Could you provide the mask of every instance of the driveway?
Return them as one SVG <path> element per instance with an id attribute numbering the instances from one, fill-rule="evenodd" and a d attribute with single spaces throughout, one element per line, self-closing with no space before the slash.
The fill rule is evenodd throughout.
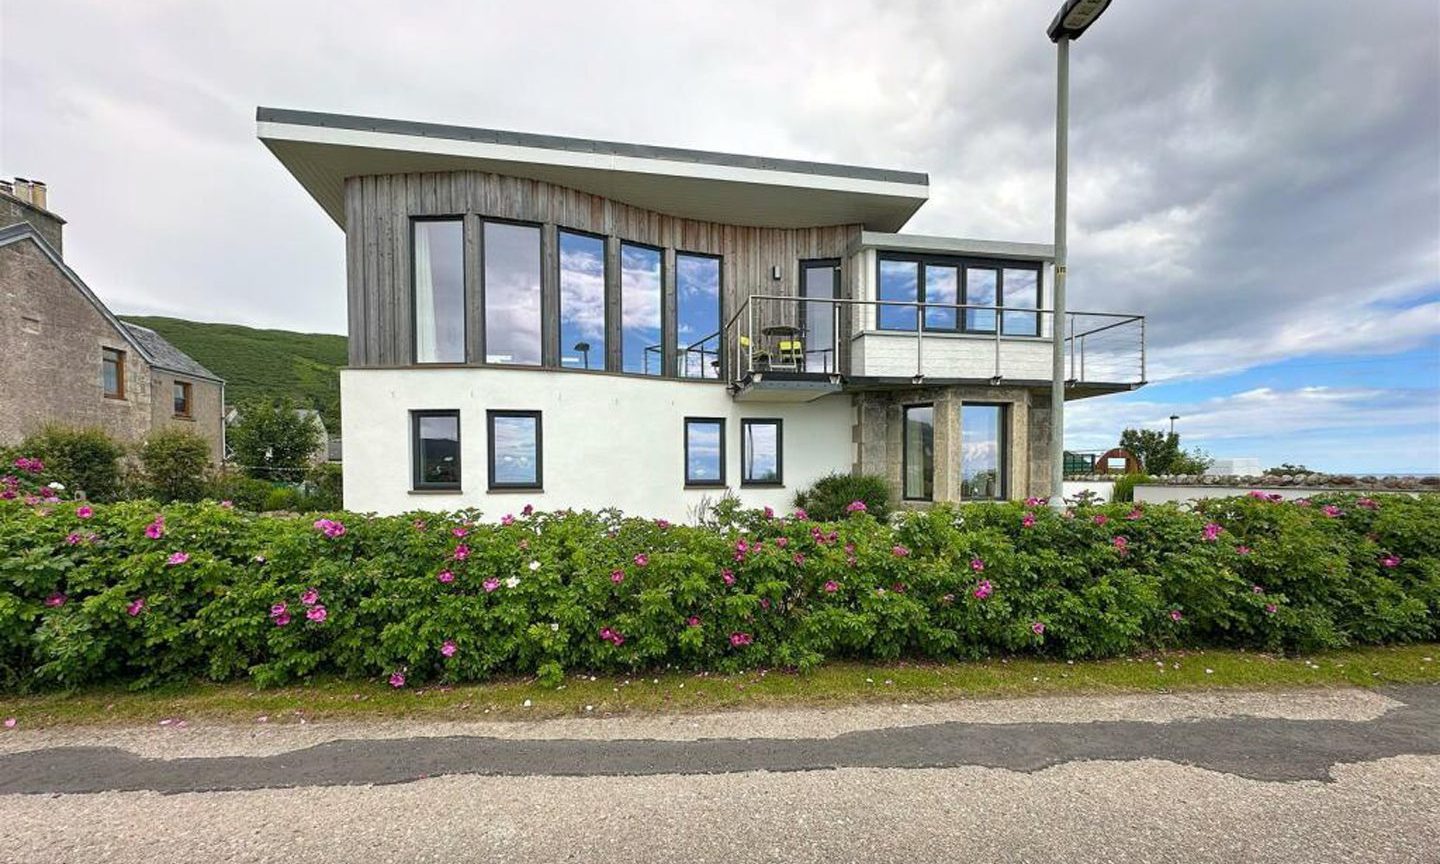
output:
<path id="1" fill-rule="evenodd" d="M 11 731 L 0 736 L 0 861 L 593 861 L 1111 861 L 1162 862 L 1329 861 L 1440 862 L 1440 685 L 1394 689 L 1034 699 L 522 723 L 170 725 L 143 729 Z"/>

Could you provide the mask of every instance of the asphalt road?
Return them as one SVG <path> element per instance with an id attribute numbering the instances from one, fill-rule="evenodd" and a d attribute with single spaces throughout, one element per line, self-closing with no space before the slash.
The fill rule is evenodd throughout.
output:
<path id="1" fill-rule="evenodd" d="M 1164 697 L 1044 700 L 720 715 L 696 719 L 591 721 L 578 735 L 576 721 L 483 727 L 430 725 L 407 736 L 401 729 L 270 727 L 263 729 L 128 730 L 0 736 L 0 861 L 527 861 L 967 861 L 1222 862 L 1273 861 L 1440 862 L 1440 686 L 1396 690 L 1201 697 L 1157 705 Z"/>

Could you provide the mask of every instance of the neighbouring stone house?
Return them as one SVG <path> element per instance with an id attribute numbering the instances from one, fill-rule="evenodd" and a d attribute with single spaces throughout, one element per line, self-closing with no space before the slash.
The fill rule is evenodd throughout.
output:
<path id="1" fill-rule="evenodd" d="M 156 430 L 182 427 L 209 442 L 212 459 L 218 463 L 224 454 L 224 381 L 149 329 L 120 321 L 63 259 L 61 241 L 62 220 L 48 209 L 44 185 L 20 180 L 0 184 L 0 362 L 0 445 L 13 445 L 49 424 L 100 428 L 122 443 L 139 444 Z"/>

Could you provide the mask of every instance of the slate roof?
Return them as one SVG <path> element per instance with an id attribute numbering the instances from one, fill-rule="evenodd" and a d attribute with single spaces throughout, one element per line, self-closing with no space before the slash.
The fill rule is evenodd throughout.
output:
<path id="1" fill-rule="evenodd" d="M 137 324 L 122 321 L 122 324 L 141 344 L 152 359 L 152 365 L 170 371 L 192 376 L 220 380 L 220 378 L 166 340 L 154 330 Z"/>

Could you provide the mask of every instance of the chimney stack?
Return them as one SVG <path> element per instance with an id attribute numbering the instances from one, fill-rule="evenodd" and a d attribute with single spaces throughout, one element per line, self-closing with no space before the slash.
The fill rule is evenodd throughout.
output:
<path id="1" fill-rule="evenodd" d="M 22 222 L 27 222 L 34 226 L 44 239 L 59 253 L 62 248 L 62 233 L 64 220 L 48 209 L 48 186 L 43 182 L 16 176 L 13 181 L 0 179 L 0 227 Z"/>
<path id="2" fill-rule="evenodd" d="M 31 181 L 31 201 L 32 205 L 42 210 L 48 210 L 47 203 L 47 187 L 45 183 L 41 181 Z"/>
<path id="3" fill-rule="evenodd" d="M 27 204 L 33 204 L 32 199 L 32 186 L 30 181 L 25 178 L 16 176 L 13 185 L 13 195 L 22 201 Z"/>

